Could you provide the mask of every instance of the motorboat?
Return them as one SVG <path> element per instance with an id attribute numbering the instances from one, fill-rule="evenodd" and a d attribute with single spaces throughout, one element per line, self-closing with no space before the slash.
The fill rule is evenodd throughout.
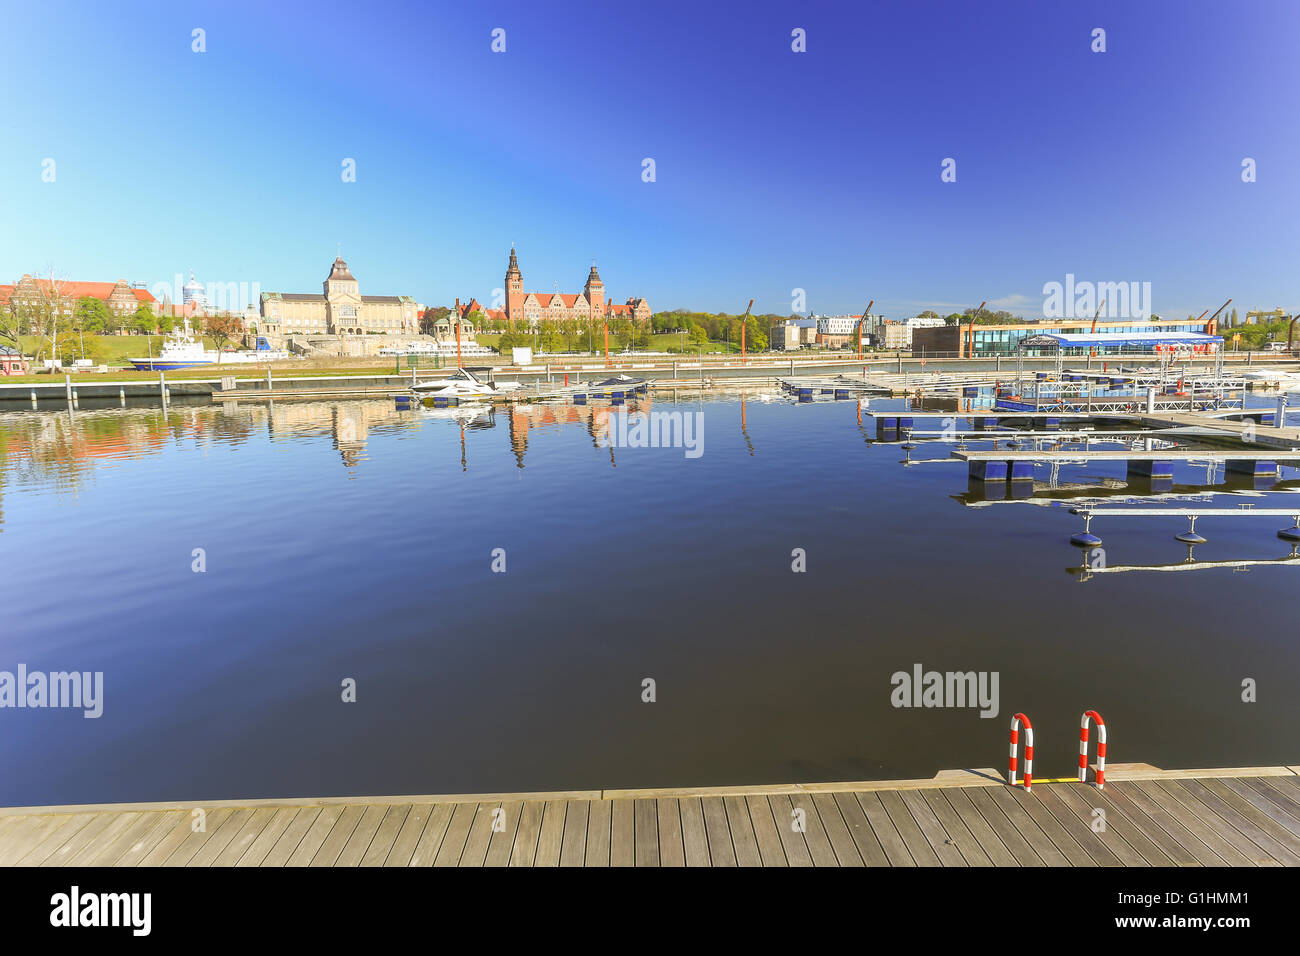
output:
<path id="1" fill-rule="evenodd" d="M 612 377 L 603 380 L 586 383 L 586 388 L 602 388 L 632 390 L 640 389 L 647 385 L 647 379 L 635 377 L 620 373 Z"/>
<path id="2" fill-rule="evenodd" d="M 491 367 L 463 367 L 458 369 L 448 377 L 415 384 L 409 390 L 420 396 L 467 398 L 478 398 L 489 397 L 518 389 L 520 385 L 516 382 L 496 382 L 492 379 L 493 371 Z"/>

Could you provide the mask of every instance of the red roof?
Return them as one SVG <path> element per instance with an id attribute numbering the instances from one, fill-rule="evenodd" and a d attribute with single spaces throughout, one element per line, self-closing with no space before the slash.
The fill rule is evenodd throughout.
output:
<path id="1" fill-rule="evenodd" d="M 78 299 L 89 296 L 103 300 L 107 300 L 119 284 L 115 282 L 65 282 L 60 284 L 61 293 L 67 298 Z M 127 288 L 138 301 L 151 303 L 155 301 L 154 297 L 147 289 Z M 15 289 L 16 285 L 0 285 L 0 301 L 7 302 Z M 48 287 L 51 282 L 47 279 L 35 279 L 36 283 Z"/>

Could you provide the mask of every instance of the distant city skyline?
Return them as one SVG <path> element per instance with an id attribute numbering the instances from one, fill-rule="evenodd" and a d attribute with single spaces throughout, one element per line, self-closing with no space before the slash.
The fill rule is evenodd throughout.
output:
<path id="1" fill-rule="evenodd" d="M 275 5 L 236 2 L 176 8 L 155 0 L 98 8 L 59 2 L 10 10 L 0 44 L 0 77 L 8 94 L 1 120 L 0 283 L 49 269 L 74 280 L 161 283 L 193 269 L 201 283 L 257 283 L 261 289 L 316 289 L 339 250 L 368 288 L 395 290 L 433 307 L 472 297 L 489 302 L 511 242 L 527 257 L 530 288 L 580 289 L 593 256 L 621 298 L 643 295 L 655 308 L 740 313 L 752 296 L 756 313 L 859 314 L 869 299 L 889 318 L 987 305 L 1027 316 L 1042 314 L 1046 282 L 1151 282 L 1151 310 L 1166 316 L 1196 315 L 1233 296 L 1235 308 L 1300 310 L 1292 216 L 1300 200 L 1299 131 L 1290 118 L 1300 72 L 1289 45 L 1300 19 L 1295 3 L 1259 2 L 1236 7 L 1195 0 L 1168 7 L 1106 1 L 1061 8 L 1023 0 L 985 6 L 956 2 L 851 5 L 754 2 L 746 16 L 674 0 L 644 10 L 568 2 L 435 8 L 410 3 Z M 554 58 L 575 41 L 592 57 L 590 69 L 555 69 Z M 792 30 L 805 31 L 806 53 L 792 50 Z M 955 160 L 956 181 L 941 181 L 946 159 Z M 499 28 L 506 51 L 491 50 Z"/>

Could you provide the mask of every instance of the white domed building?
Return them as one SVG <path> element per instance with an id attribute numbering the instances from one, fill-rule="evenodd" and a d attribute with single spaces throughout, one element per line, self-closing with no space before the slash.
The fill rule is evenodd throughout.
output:
<path id="1" fill-rule="evenodd" d="M 195 313 L 203 313 L 207 311 L 208 304 L 204 286 L 196 280 L 193 272 L 191 269 L 190 280 L 182 289 L 183 303 L 186 314 Z"/>

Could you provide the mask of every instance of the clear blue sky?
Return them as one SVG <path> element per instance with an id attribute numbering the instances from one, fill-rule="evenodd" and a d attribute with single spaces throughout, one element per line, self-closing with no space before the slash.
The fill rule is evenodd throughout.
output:
<path id="1" fill-rule="evenodd" d="M 757 312 L 788 312 L 797 286 L 815 312 L 858 312 L 869 297 L 889 316 L 990 302 L 1029 315 L 1041 310 L 1045 281 L 1151 281 L 1156 312 L 1199 313 L 1232 295 L 1237 307 L 1299 309 L 1297 215 L 1300 192 L 1300 4 L 1287 0 L 936 2 L 541 3 L 223 2 L 10 5 L 0 47 L 0 282 L 49 268 L 71 279 L 162 281 L 193 267 L 201 281 L 259 282 L 263 290 L 318 292 L 339 242 L 365 294 L 408 294 L 435 305 L 500 287 L 511 240 L 517 244 L 527 289 L 579 291 L 593 255 L 614 298 L 643 294 L 654 307 L 740 311 L 752 295 Z M 939 181 L 944 157 L 957 159 L 957 183 Z M 1241 182 L 1242 158 L 1257 160 L 1258 182 Z M 1090 52 L 1093 28 L 1106 29 L 1107 53 Z M 357 183 L 340 181 L 344 157 L 357 160 Z M 807 53 L 791 52 L 793 28 L 807 30 Z M 491 30 L 506 29 L 506 53 L 491 53 Z M 206 30 L 207 53 L 191 53 L 193 28 Z M 657 182 L 641 182 L 642 158 L 656 160 Z M 41 183 L 42 159 L 56 160 L 56 182 Z"/>

